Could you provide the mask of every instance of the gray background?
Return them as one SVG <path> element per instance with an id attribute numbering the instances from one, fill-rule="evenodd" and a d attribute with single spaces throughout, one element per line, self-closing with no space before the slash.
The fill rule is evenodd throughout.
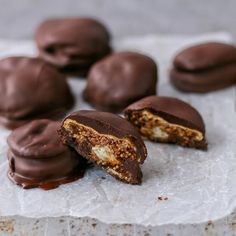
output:
<path id="1" fill-rule="evenodd" d="M 109 27 L 115 37 L 120 37 L 126 35 L 141 35 L 149 33 L 179 33 L 196 34 L 205 32 L 222 30 L 231 32 L 236 38 L 236 0 L 0 0 L 0 38 L 14 38 L 19 39 L 31 37 L 36 26 L 44 19 L 50 17 L 73 16 L 92 16 L 97 17 L 105 22 Z M 48 219 L 49 223 L 45 224 L 48 228 L 44 228 L 44 219 L 39 220 L 33 219 L 15 218 L 6 220 L 2 218 L 0 220 L 0 235 L 4 236 L 16 233 L 27 235 L 31 232 L 35 235 L 68 235 L 70 231 L 76 235 L 82 230 L 86 235 L 95 235 L 102 229 L 106 232 L 112 233 L 117 235 L 124 229 L 127 234 L 131 234 L 136 231 L 143 235 L 148 232 L 152 235 L 214 235 L 236 235 L 236 217 L 234 213 L 228 217 L 218 222 L 196 225 L 166 225 L 156 228 L 150 229 L 129 225 L 124 225 L 125 229 L 119 226 L 104 226 L 104 224 L 96 222 L 96 228 L 91 228 L 91 222 L 85 219 L 83 225 L 83 219 Z M 69 221 L 70 227 L 66 226 Z"/>
<path id="2" fill-rule="evenodd" d="M 112 31 L 113 36 L 118 37 L 126 35 L 139 35 L 149 33 L 180 33 L 195 34 L 205 32 L 223 30 L 231 32 L 236 37 L 236 0 L 0 0 L 0 38 L 30 38 L 36 26 L 44 19 L 49 17 L 68 16 L 94 16 L 104 21 Z"/>

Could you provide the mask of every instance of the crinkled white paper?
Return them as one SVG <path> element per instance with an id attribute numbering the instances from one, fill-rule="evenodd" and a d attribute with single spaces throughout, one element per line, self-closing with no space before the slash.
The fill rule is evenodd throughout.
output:
<path id="1" fill-rule="evenodd" d="M 204 95 L 183 94 L 175 90 L 170 84 L 168 80 L 167 72 L 171 59 L 175 53 L 183 47 L 196 43 L 211 40 L 228 42 L 232 40 L 229 34 L 217 33 L 199 36 L 173 37 L 151 35 L 123 39 L 115 41 L 115 49 L 120 50 L 126 49 L 142 51 L 148 54 L 158 61 L 159 67 L 159 83 L 158 88 L 159 94 L 178 97 L 190 103 L 199 110 L 205 120 L 209 150 L 205 152 L 166 144 L 157 144 L 146 141 L 149 156 L 142 168 L 144 176 L 142 186 L 133 186 L 122 183 L 109 176 L 98 169 L 93 168 L 88 171 L 84 178 L 73 183 L 61 186 L 54 190 L 46 191 L 39 189 L 25 190 L 11 183 L 6 176 L 7 168 L 7 149 L 6 138 L 9 132 L 1 128 L 0 137 L 0 216 L 18 215 L 30 217 L 43 217 L 72 216 L 81 217 L 88 216 L 107 223 L 132 223 L 155 226 L 170 223 L 197 223 L 220 218 L 232 212 L 236 205 L 236 121 L 234 88 L 229 89 Z M 0 56 L 15 55 L 15 54 L 34 55 L 35 50 L 32 42 L 2 41 L 0 43 Z M 71 79 L 70 83 L 77 100 L 76 110 L 90 107 L 82 101 L 81 92 L 85 84 L 85 80 Z M 160 197 L 168 200 L 159 200 Z"/>

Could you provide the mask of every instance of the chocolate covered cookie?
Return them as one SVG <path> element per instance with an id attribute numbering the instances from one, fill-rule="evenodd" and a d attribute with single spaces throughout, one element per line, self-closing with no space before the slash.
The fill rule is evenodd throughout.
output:
<path id="1" fill-rule="evenodd" d="M 91 161 L 111 175 L 124 182 L 132 184 L 141 184 L 142 173 L 139 165 L 142 164 L 146 158 L 147 154 L 146 148 L 139 134 L 134 126 L 124 119 L 114 114 L 105 112 L 89 111 L 83 110 L 71 114 L 62 122 L 61 133 L 62 138 L 67 145 L 74 147 L 79 154 Z"/>
<path id="2" fill-rule="evenodd" d="M 133 102 L 147 96 L 156 94 L 157 74 L 157 67 L 154 61 L 150 58 L 142 54 L 131 52 L 122 52 L 118 53 L 115 53 L 94 64 L 89 73 L 86 87 L 83 94 L 85 100 L 99 110 L 115 112 L 119 112 L 120 111 Z"/>
<path id="3" fill-rule="evenodd" d="M 62 184 L 77 180 L 83 176 L 86 162 L 85 159 L 80 156 L 72 149 L 62 143 L 58 134 L 58 130 L 60 127 L 60 122 L 43 119 L 33 121 L 13 131 L 8 138 L 9 152 L 8 151 L 9 168 L 8 177 L 15 183 L 27 189 L 28 188 L 39 187 L 46 190 L 55 188 Z"/>
<path id="4" fill-rule="evenodd" d="M 186 49 L 182 51 L 176 55 L 173 61 L 173 67 L 170 73 L 170 78 L 173 85 L 180 90 L 187 92 L 197 92 L 201 93 L 208 92 L 225 88 L 230 86 L 236 83 L 236 49 L 234 46 L 227 44 L 212 42 L 198 45 Z"/>
<path id="5" fill-rule="evenodd" d="M 201 116 L 196 109 L 191 106 L 187 103 L 175 98 L 167 97 L 151 96 L 140 100 L 132 104 L 125 109 L 124 112 L 126 119 L 128 120 L 138 128 L 140 133 L 145 137 L 153 141 L 162 142 L 175 143 L 185 147 L 189 147 L 206 150 L 207 148 L 207 144 L 205 138 L 205 128 L 203 120 Z"/>
<path id="6" fill-rule="evenodd" d="M 56 69 L 39 58 L 17 57 L 10 57 L 5 59 L 0 60 L 0 123 L 8 128 L 15 128 L 31 120 L 39 118 L 47 118 L 56 119 L 64 115 L 66 111 L 72 107 L 74 101 L 66 80 Z"/>
<path id="7" fill-rule="evenodd" d="M 39 56 L 48 62 L 56 66 L 64 74 L 77 76 L 86 76 L 87 73 L 92 64 L 111 52 L 110 41 L 110 36 L 108 31 L 105 26 L 96 20 L 89 18 L 67 18 L 63 19 L 51 19 L 44 22 L 39 26 L 35 33 L 35 38 L 39 51 Z"/>

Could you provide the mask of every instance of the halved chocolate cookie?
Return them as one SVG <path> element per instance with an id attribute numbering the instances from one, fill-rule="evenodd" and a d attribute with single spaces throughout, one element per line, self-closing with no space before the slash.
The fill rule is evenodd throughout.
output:
<path id="1" fill-rule="evenodd" d="M 90 111 L 83 110 L 71 114 L 63 121 L 60 133 L 64 142 L 69 145 L 75 148 L 78 153 L 94 163 L 116 178 L 124 182 L 132 184 L 141 184 L 142 173 L 139 164 L 142 164 L 146 158 L 147 154 L 146 148 L 139 134 L 134 126 L 124 119 L 114 114 L 104 112 Z"/>
<path id="2" fill-rule="evenodd" d="M 182 146 L 189 147 L 206 150 L 207 148 L 207 144 L 205 138 L 205 128 L 204 123 L 201 116 L 198 111 L 188 104 L 178 99 L 169 97 L 150 96 L 140 100 L 134 103 L 127 107 L 124 111 L 126 119 L 128 120 L 138 128 L 140 133 L 144 136 L 153 141 L 160 142 L 176 143 Z"/>

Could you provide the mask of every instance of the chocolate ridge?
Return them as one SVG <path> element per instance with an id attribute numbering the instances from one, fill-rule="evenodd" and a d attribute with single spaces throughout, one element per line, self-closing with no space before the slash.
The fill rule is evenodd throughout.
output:
<path id="1" fill-rule="evenodd" d="M 49 190 L 54 189 L 60 186 L 60 185 L 70 183 L 75 181 L 81 178 L 83 178 L 85 171 L 85 169 L 79 169 L 76 173 L 72 173 L 70 177 L 66 177 L 58 179 L 59 180 L 46 181 L 42 181 L 40 182 L 36 180 L 30 180 L 21 176 L 17 175 L 10 170 L 9 170 L 7 174 L 9 179 L 14 183 L 18 185 L 23 187 L 25 189 L 37 188 L 38 187 L 44 190 Z"/>
<path id="2" fill-rule="evenodd" d="M 177 88 L 182 91 L 189 92 L 193 92 L 204 93 L 214 91 L 228 87 L 233 85 L 236 84 L 236 61 L 235 63 L 231 63 L 226 65 L 206 70 L 203 70 L 199 72 L 189 72 L 178 69 L 172 68 L 170 72 L 170 80 L 173 85 Z"/>
<path id="3" fill-rule="evenodd" d="M 74 66 L 78 66 L 78 71 L 80 67 L 84 68 L 85 67 L 89 67 L 94 63 L 102 58 L 112 52 L 112 50 L 110 46 L 107 46 L 107 47 L 103 52 L 98 54 L 93 54 L 95 53 L 86 56 L 86 58 L 85 59 L 83 55 L 81 56 L 78 51 L 78 55 L 77 53 L 76 58 L 74 56 L 72 59 L 70 55 L 61 55 L 56 56 L 53 54 L 49 53 L 43 49 L 39 48 L 39 57 L 50 63 L 56 67 L 60 69 L 70 65 Z M 76 53 L 76 50 L 75 52 L 72 53 Z"/>
<path id="4" fill-rule="evenodd" d="M 83 177 L 86 169 L 86 162 L 79 158 L 78 159 L 78 154 L 72 150 L 71 155 L 68 154 L 68 152 L 62 153 L 56 156 L 53 156 L 52 160 L 58 165 L 56 167 L 54 163 L 48 162 L 49 159 L 42 159 L 38 158 L 34 159 L 32 156 L 30 159 L 20 156 L 15 156 L 10 150 L 8 153 L 8 158 L 10 167 L 8 171 L 8 178 L 17 185 L 21 186 L 25 189 L 35 188 L 37 187 L 41 188 L 45 190 L 50 190 L 58 187 L 63 184 L 69 183 L 79 179 Z M 68 167 L 65 168 L 65 164 L 67 163 L 70 158 L 70 165 L 75 167 L 69 172 Z M 38 170 L 33 173 L 32 170 L 32 164 L 37 166 Z M 59 158 L 62 160 L 62 164 L 58 163 Z M 32 163 L 26 163 L 30 161 L 28 160 L 32 160 Z M 21 164 L 24 167 L 21 170 Z M 20 174 L 18 172 L 24 172 Z"/>
<path id="5" fill-rule="evenodd" d="M 7 118 L 3 116 L 0 116 L 0 124 L 5 127 L 9 129 L 13 130 L 32 121 L 33 120 L 44 119 L 48 119 L 56 121 L 57 120 L 61 120 L 61 119 L 67 111 L 66 109 L 60 108 L 51 112 L 44 113 L 39 115 L 31 116 L 27 117 L 27 119 L 18 119 L 16 120 L 12 119 L 12 120 Z"/>

